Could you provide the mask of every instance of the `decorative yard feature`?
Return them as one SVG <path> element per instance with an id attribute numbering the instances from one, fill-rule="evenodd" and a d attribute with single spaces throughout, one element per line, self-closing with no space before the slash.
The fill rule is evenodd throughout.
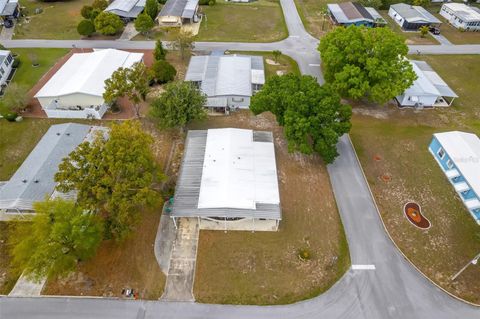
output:
<path id="1" fill-rule="evenodd" d="M 421 229 L 426 229 L 430 228 L 431 224 L 429 220 L 425 217 L 422 215 L 420 206 L 417 203 L 413 202 L 407 202 L 404 206 L 404 213 L 407 219 L 415 226 Z"/>

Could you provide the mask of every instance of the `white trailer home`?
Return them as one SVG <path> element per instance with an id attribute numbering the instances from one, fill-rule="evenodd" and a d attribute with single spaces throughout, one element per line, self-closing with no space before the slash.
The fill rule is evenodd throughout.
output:
<path id="1" fill-rule="evenodd" d="M 35 96 L 38 100 L 42 108 L 50 118 L 88 118 L 101 119 L 109 107 L 103 98 L 103 94 L 105 90 L 105 81 L 117 70 L 121 67 L 126 68 L 131 67 L 134 63 L 143 61 L 143 53 L 134 53 L 113 49 L 105 49 L 86 53 L 75 53 L 68 60 L 48 81 L 37 93 Z"/>

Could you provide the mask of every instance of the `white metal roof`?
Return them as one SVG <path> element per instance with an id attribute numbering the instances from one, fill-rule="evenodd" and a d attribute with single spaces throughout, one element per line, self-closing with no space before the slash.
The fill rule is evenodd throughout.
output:
<path id="1" fill-rule="evenodd" d="M 456 167 L 460 172 L 475 193 L 480 197 L 480 139 L 475 134 L 457 131 L 452 131 L 450 132 L 436 133 L 434 135 L 454 163 Z"/>
<path id="2" fill-rule="evenodd" d="M 144 9 L 147 0 L 114 0 L 104 11 L 113 13 L 122 17 L 136 18 Z"/>
<path id="3" fill-rule="evenodd" d="M 231 95 L 252 96 L 252 84 L 265 84 L 265 76 L 263 60 L 262 56 L 226 55 L 211 55 L 209 56 L 193 56 L 190 61 L 186 74 L 185 79 L 187 81 L 201 82 L 201 90 L 209 97 Z"/>
<path id="4" fill-rule="evenodd" d="M 224 208 L 255 209 L 257 203 L 270 204 L 280 204 L 274 148 L 273 142 L 262 142 L 254 141 L 252 130 L 228 128 L 226 129 L 208 129 L 206 145 L 198 204 L 198 208 Z"/>
<path id="5" fill-rule="evenodd" d="M 143 57 L 143 53 L 134 53 L 113 49 L 104 49 L 86 53 L 74 53 L 68 60 L 36 94 L 35 97 L 57 97 L 76 93 L 80 93 L 97 96 L 102 96 L 104 92 L 105 82 L 113 73 L 121 67 L 127 68 L 132 66 L 134 63 L 142 61 Z"/>
<path id="6" fill-rule="evenodd" d="M 441 21 L 421 6 L 416 6 L 408 4 L 402 3 L 397 3 L 390 6 L 392 7 L 396 12 L 408 22 L 413 23 L 423 23 L 421 22 L 430 23 L 441 24 Z"/>
<path id="7" fill-rule="evenodd" d="M 422 61 L 410 60 L 413 69 L 417 76 L 417 78 L 414 82 L 411 87 L 406 90 L 404 94 L 412 96 L 421 96 L 430 95 L 448 97 L 458 97 L 455 93 L 448 85 L 426 62 Z"/>
<path id="8" fill-rule="evenodd" d="M 480 21 L 480 9 L 473 7 L 465 5 L 467 4 L 459 3 L 446 3 L 442 5 L 455 13 L 455 15 L 461 18 L 467 22 Z"/>

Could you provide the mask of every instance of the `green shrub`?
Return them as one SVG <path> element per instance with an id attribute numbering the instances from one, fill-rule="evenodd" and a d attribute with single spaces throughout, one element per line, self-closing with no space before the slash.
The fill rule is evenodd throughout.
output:
<path id="1" fill-rule="evenodd" d="M 91 20 L 87 19 L 81 20 L 77 27 L 77 32 L 81 35 L 86 36 L 90 36 L 95 32 L 95 28 L 94 24 Z"/>
<path id="2" fill-rule="evenodd" d="M 176 69 L 169 63 L 168 62 L 163 60 L 159 60 L 159 61 L 154 62 L 151 69 L 153 74 L 153 76 L 157 82 L 157 83 L 161 84 L 173 81 L 177 73 Z"/>
<path id="3" fill-rule="evenodd" d="M 157 40 L 153 54 L 156 61 L 163 60 L 165 60 L 166 55 L 166 51 L 163 47 L 162 41 L 161 40 Z"/>
<path id="4" fill-rule="evenodd" d="M 16 58 L 13 63 L 12 66 L 14 68 L 18 68 L 21 64 L 21 60 L 18 58 Z"/>
<path id="5" fill-rule="evenodd" d="M 8 121 L 11 122 L 15 122 L 16 118 L 17 118 L 17 114 L 12 112 L 9 112 L 1 115 Z"/>
<path id="6" fill-rule="evenodd" d="M 81 12 L 81 16 L 86 19 L 91 19 L 92 11 L 94 10 L 92 6 L 86 5 L 82 7 Z"/>
<path id="7" fill-rule="evenodd" d="M 123 23 L 119 16 L 110 12 L 100 12 L 95 19 L 94 24 L 96 31 L 104 35 L 114 35 L 123 29 L 124 24 Z"/>

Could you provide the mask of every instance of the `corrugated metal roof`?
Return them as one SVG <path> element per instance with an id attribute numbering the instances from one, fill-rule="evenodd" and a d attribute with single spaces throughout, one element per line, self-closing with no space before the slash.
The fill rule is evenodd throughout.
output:
<path id="1" fill-rule="evenodd" d="M 281 212 L 278 191 L 278 185 L 273 146 L 273 138 L 270 132 L 257 133 L 247 130 L 234 130 L 238 131 L 246 131 L 252 148 L 245 148 L 245 143 L 241 141 L 242 147 L 230 138 L 231 129 L 220 129 L 205 131 L 188 131 L 184 155 L 176 188 L 173 207 L 171 215 L 177 217 L 208 217 L 247 218 L 251 217 L 273 219 L 281 219 Z M 252 159 L 258 155 L 258 161 L 253 160 L 257 165 L 256 180 L 250 176 Z M 207 141 L 210 131 L 215 132 L 211 136 L 215 137 L 207 147 Z M 202 203 L 198 202 L 202 195 Z M 216 154 L 216 150 L 223 154 Z M 219 161 L 217 166 L 215 159 Z M 255 135 L 257 140 L 253 141 Z M 237 173 L 232 172 L 233 168 Z M 232 160 L 237 162 L 232 164 Z"/>
<path id="2" fill-rule="evenodd" d="M 457 97 L 456 93 L 449 87 L 447 83 L 443 81 L 439 75 L 432 69 L 430 65 L 424 61 L 410 60 L 410 62 L 417 77 L 412 86 L 406 90 L 405 94 L 414 96 L 429 95 L 433 95 L 447 97 Z"/>
<path id="3" fill-rule="evenodd" d="M 480 9 L 475 7 L 469 6 L 465 4 L 461 3 L 446 3 L 442 5 L 455 13 L 455 15 L 467 22 L 469 22 L 480 21 Z"/>
<path id="4" fill-rule="evenodd" d="M 453 131 L 449 132 L 437 133 L 434 135 L 440 143 L 455 165 L 475 193 L 480 197 L 480 139 L 475 134 L 457 131 Z"/>
<path id="5" fill-rule="evenodd" d="M 114 0 L 104 11 L 113 13 L 119 16 L 129 18 L 135 18 L 144 10 L 145 6 L 146 0 Z"/>
<path id="6" fill-rule="evenodd" d="M 13 15 L 15 11 L 19 4 L 18 5 L 18 0 L 1 0 L 0 3 L 0 16 L 9 16 Z"/>
<path id="7" fill-rule="evenodd" d="M 328 9 L 338 23 L 352 23 L 362 21 L 367 21 L 372 22 L 375 20 L 370 13 L 370 11 L 363 7 L 361 4 L 357 3 L 347 2 L 342 3 L 334 4 L 327 4 Z"/>
<path id="8" fill-rule="evenodd" d="M 264 84 L 265 80 L 263 58 L 258 56 L 234 55 L 226 55 L 220 56 L 216 55 L 214 56 L 195 56 L 191 58 L 185 78 L 186 81 L 201 82 L 201 90 L 209 97 L 232 95 L 252 96 L 252 84 Z"/>
<path id="9" fill-rule="evenodd" d="M 168 0 L 162 8 L 158 16 L 175 16 L 185 18 L 193 18 L 197 8 L 199 0 Z"/>
<path id="10" fill-rule="evenodd" d="M 97 96 L 102 96 L 104 92 L 105 82 L 113 73 L 121 67 L 127 68 L 132 66 L 134 63 L 142 61 L 143 57 L 143 53 L 132 53 L 120 50 L 112 49 L 101 49 L 93 52 L 83 53 L 75 53 L 69 59 L 37 93 L 34 97 L 54 97 L 67 95 L 75 93 L 82 93 Z"/>
<path id="11" fill-rule="evenodd" d="M 424 8 L 420 6 L 415 6 L 403 3 L 392 4 L 391 6 L 398 14 L 408 22 L 415 23 L 419 23 L 423 22 L 428 23 L 441 24 L 441 21 L 434 16 Z"/>
<path id="12" fill-rule="evenodd" d="M 0 209 L 9 209 L 32 210 L 34 202 L 43 200 L 47 197 L 51 196 L 55 188 L 54 176 L 58 169 L 60 162 L 72 152 L 81 143 L 85 140 L 93 138 L 94 132 L 107 130 L 101 127 L 85 125 L 73 123 L 52 125 L 12 177 L 0 190 Z"/>

